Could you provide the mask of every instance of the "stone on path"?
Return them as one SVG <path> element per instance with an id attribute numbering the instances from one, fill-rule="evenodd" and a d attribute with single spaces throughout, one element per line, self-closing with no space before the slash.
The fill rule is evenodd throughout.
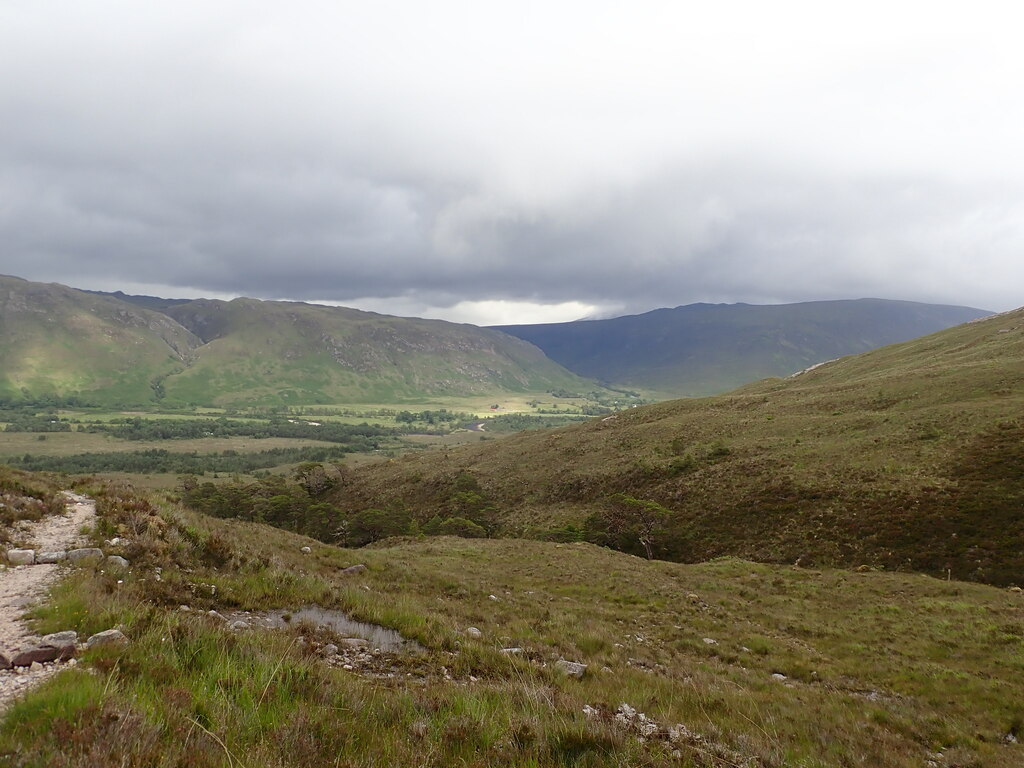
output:
<path id="1" fill-rule="evenodd" d="M 97 564 L 103 561 L 104 556 L 102 550 L 97 548 L 81 548 L 72 550 L 67 553 L 67 559 L 71 564 L 81 566 L 93 564 Z"/>
<path id="2" fill-rule="evenodd" d="M 41 551 L 36 554 L 36 563 L 43 564 L 53 564 L 61 562 L 67 558 L 67 552 L 62 550 L 58 551 Z"/>
<path id="3" fill-rule="evenodd" d="M 12 549 L 7 551 L 7 557 L 9 562 L 13 565 L 29 565 L 35 563 L 35 551 L 31 549 Z"/>

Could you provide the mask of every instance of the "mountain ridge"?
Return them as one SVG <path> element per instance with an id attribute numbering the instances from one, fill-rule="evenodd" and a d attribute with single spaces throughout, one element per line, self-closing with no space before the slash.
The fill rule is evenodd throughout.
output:
<path id="1" fill-rule="evenodd" d="M 976 308 L 878 299 L 853 299 L 776 305 L 695 303 L 614 318 L 531 325 L 501 325 L 493 327 L 538 345 L 550 357 L 575 372 L 610 385 L 643 388 L 675 396 L 701 396 L 717 394 L 762 378 L 784 376 L 824 361 L 915 338 L 991 314 Z"/>

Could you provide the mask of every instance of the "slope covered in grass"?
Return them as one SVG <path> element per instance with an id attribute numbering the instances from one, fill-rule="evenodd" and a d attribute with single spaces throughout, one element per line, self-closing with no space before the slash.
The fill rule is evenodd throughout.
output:
<path id="1" fill-rule="evenodd" d="M 160 398 L 159 382 L 168 375 L 184 367 L 200 340 L 167 316 L 107 297 L 94 295 L 56 284 L 33 283 L 13 277 L 0 277 L 0 398 L 8 402 L 73 399 L 104 404 L 140 404 Z"/>
<path id="2" fill-rule="evenodd" d="M 396 766 L 834 766 L 1012 766 L 1021 764 L 1024 748 L 1014 742 L 1024 716 L 1017 693 L 1024 684 L 1024 647 L 1020 593 L 914 575 L 799 569 L 726 559 L 697 566 L 648 561 L 590 545 L 509 540 L 411 539 L 372 549 L 344 550 L 254 524 L 216 520 L 116 491 L 101 494 L 96 537 L 129 536 L 130 573 L 76 570 L 36 617 L 39 632 L 74 629 L 82 636 L 120 624 L 132 642 L 124 651 L 96 649 L 10 711 L 0 726 L 0 752 L 16 766 Z M 349 670 L 326 662 L 322 645 L 335 638 L 299 624 L 280 631 L 235 630 L 204 612 L 298 608 L 311 602 L 398 630 L 424 647 L 419 654 L 380 655 Z M 566 678 L 554 666 L 561 657 L 589 665 L 582 679 Z M 358 561 L 369 569 L 353 577 L 341 570 Z"/>
<path id="3" fill-rule="evenodd" d="M 886 566 L 1004 584 L 1024 581 L 1024 311 L 1017 310 L 912 341 L 829 363 L 792 378 L 760 382 L 723 396 L 660 403 L 543 434 L 528 433 L 436 454 L 409 456 L 362 467 L 334 500 L 349 511 L 371 508 L 407 510 L 422 519 L 452 514 L 461 484 L 472 483 L 508 532 L 540 534 L 569 524 L 584 528 L 591 537 L 641 554 L 639 512 L 653 512 L 651 542 L 655 556 L 689 562 L 730 554 L 764 561 Z"/>
<path id="4" fill-rule="evenodd" d="M 350 309 L 297 303 L 240 299 L 229 302 L 200 300 L 168 307 L 165 312 L 205 340 L 191 367 L 165 382 L 169 401 L 218 404 L 350 402 L 397 402 L 432 396 L 467 396 L 501 392 L 534 392 L 565 388 L 584 391 L 594 386 L 564 369 L 532 345 L 496 331 L 439 321 L 394 317 Z"/>

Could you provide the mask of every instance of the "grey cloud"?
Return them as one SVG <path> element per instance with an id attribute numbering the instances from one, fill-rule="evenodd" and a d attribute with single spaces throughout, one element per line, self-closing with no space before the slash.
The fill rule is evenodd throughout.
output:
<path id="1" fill-rule="evenodd" d="M 214 14 L 186 1 L 154 20 L 128 3 L 109 2 L 23 6 L 0 31 L 0 169 L 0 272 L 71 283 L 142 283 L 263 297 L 350 302 L 370 296 L 444 308 L 465 300 L 574 301 L 639 310 L 694 301 L 768 302 L 870 296 L 964 303 L 1000 310 L 1019 305 L 1024 267 L 1024 180 L 1007 137 L 1017 113 L 991 114 L 993 148 L 971 145 L 968 163 L 948 152 L 964 139 L 964 121 L 947 137 L 938 122 L 927 138 L 915 132 L 949 107 L 946 91 L 924 94 L 912 119 L 895 120 L 890 135 L 881 119 L 922 83 L 911 57 L 871 110 L 849 100 L 867 99 L 888 71 L 879 63 L 863 70 L 839 60 L 787 88 L 780 74 L 804 73 L 804 61 L 733 61 L 714 48 L 718 69 L 701 80 L 700 40 L 677 46 L 671 33 L 616 17 L 611 5 L 583 18 L 571 59 L 556 28 L 546 32 L 534 60 L 494 22 L 483 38 L 445 2 L 438 5 L 423 37 L 414 18 L 389 33 L 387 13 L 303 3 L 290 15 L 271 3 L 226 4 Z M 619 40 L 623 50 L 602 48 L 599 32 L 614 33 L 624 24 L 651 37 Z M 803 106 L 822 94 L 829 114 Z M 765 86 L 747 99 L 736 84 Z M 992 181 L 1004 149 L 1004 181 Z M 984 98 L 995 101 L 1001 90 L 988 82 Z M 870 125 L 853 122 L 863 110 L 873 116 Z M 551 21 L 572 27 L 572 13 Z M 784 58 L 785 42 L 771 47 Z"/>

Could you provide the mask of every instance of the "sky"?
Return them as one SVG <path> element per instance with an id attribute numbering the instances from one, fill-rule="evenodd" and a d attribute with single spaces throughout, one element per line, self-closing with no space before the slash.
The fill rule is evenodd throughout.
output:
<path id="1" fill-rule="evenodd" d="M 655 2 L 546 2 L 240 1 L 0 0 L 0 273 L 84 288 L 177 297 L 250 297 L 324 302 L 396 314 L 484 324 L 546 322 L 615 315 L 696 302 L 774 303 L 868 297 L 960 304 L 1000 311 L 1024 305 L 1024 50 L 1019 41 L 1020 21 L 1009 2 Z"/>

